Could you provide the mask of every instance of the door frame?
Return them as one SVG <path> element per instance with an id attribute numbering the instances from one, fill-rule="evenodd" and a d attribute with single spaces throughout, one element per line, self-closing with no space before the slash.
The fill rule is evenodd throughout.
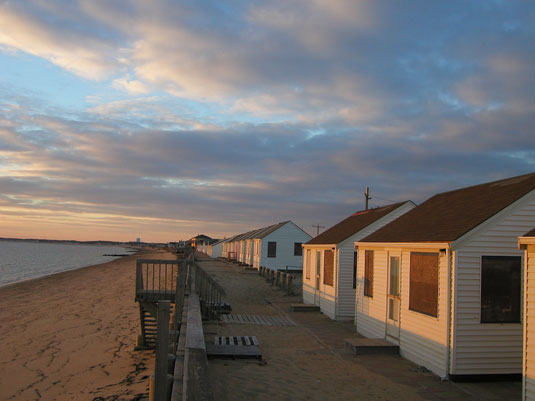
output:
<path id="1" fill-rule="evenodd" d="M 401 303 L 401 252 L 389 252 L 387 262 L 387 274 L 386 301 L 385 332 L 385 339 L 399 346 L 400 338 Z M 390 294 L 391 268 L 392 258 L 398 258 L 398 286 L 397 284 L 398 292 L 398 296 Z M 397 321 L 390 319 L 390 309 L 391 299 L 397 306 Z"/>

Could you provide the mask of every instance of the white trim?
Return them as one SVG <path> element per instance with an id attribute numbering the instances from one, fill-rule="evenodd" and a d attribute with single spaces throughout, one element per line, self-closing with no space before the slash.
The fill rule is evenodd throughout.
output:
<path id="1" fill-rule="evenodd" d="M 405 248 L 416 249 L 450 249 L 450 243 L 446 242 L 401 242 L 397 243 L 387 242 L 355 242 L 355 248 L 381 248 L 386 250 L 393 249 Z"/>
<path id="2" fill-rule="evenodd" d="M 524 297 L 522 301 L 523 311 L 522 315 L 523 317 L 522 323 L 523 329 L 523 340 L 522 363 L 522 400 L 526 400 L 526 371 L 527 349 L 527 303 L 525 299 L 528 289 L 527 283 L 528 271 L 528 259 L 529 257 L 527 249 L 524 252 L 524 272 L 523 276 L 524 280 L 523 287 L 523 291 Z"/>
<path id="3" fill-rule="evenodd" d="M 518 237 L 519 250 L 520 249 L 525 249 L 520 246 L 522 245 L 535 245 L 535 236 L 530 236 L 532 237 Z"/>
<path id="4" fill-rule="evenodd" d="M 337 248 L 337 244 L 305 244 L 305 242 L 302 246 L 304 247 L 302 248 L 308 248 L 315 249 L 319 248 L 324 249 L 335 249 Z"/>
<path id="5" fill-rule="evenodd" d="M 532 201 L 535 195 L 535 190 L 532 190 L 520 198 L 513 202 L 503 209 L 483 222 L 472 229 L 455 240 L 451 243 L 451 247 L 455 249 L 463 247 L 465 245 L 490 226 L 495 224 L 498 221 L 511 214 L 512 209 L 520 208 L 519 209 L 528 204 Z"/>

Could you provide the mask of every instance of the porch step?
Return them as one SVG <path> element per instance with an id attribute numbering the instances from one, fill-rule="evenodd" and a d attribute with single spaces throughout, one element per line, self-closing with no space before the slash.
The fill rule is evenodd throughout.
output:
<path id="1" fill-rule="evenodd" d="M 383 339 L 357 338 L 351 338 L 349 339 L 345 339 L 344 342 L 346 347 L 357 355 L 374 354 L 399 354 L 399 346 L 391 343 Z"/>
<path id="2" fill-rule="evenodd" d="M 320 311 L 320 307 L 315 305 L 309 304 L 300 303 L 298 304 L 290 304 L 290 310 L 294 312 L 313 312 Z"/>

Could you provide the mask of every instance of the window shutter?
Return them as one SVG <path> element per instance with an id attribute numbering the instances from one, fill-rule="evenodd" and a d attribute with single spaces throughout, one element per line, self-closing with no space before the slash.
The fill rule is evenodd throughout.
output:
<path id="1" fill-rule="evenodd" d="M 324 253 L 324 272 L 323 283 L 327 285 L 333 286 L 334 272 L 334 252 L 331 250 L 325 250 Z"/>
<path id="2" fill-rule="evenodd" d="M 374 257 L 374 252 L 371 250 L 365 250 L 365 270 L 364 291 L 364 295 L 369 297 L 373 297 L 373 279 Z"/>
<path id="3" fill-rule="evenodd" d="M 410 268 L 409 309 L 418 312 L 429 315 L 434 317 L 438 317 L 438 277 L 439 253 L 428 253 L 412 252 L 410 256 Z"/>

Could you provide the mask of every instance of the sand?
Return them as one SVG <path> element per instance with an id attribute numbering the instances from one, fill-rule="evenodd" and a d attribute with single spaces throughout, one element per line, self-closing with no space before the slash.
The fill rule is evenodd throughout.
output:
<path id="1" fill-rule="evenodd" d="M 125 257 L 103 264 L 79 269 L 15 284 L 0 288 L 0 400 L 95 400 L 144 400 L 148 394 L 148 376 L 154 372 L 154 357 L 152 351 L 133 351 L 139 329 L 139 311 L 134 301 L 135 283 L 135 262 L 136 258 L 175 259 L 174 255 L 159 251 L 147 251 L 135 255 Z"/>

